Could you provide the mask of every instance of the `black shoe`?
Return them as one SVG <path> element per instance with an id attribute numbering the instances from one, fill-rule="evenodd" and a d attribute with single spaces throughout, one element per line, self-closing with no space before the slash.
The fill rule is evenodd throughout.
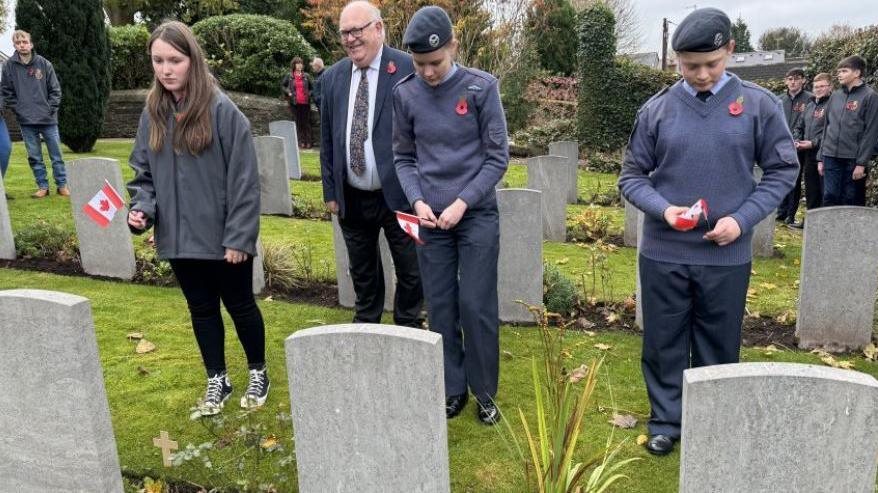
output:
<path id="1" fill-rule="evenodd" d="M 791 223 L 786 223 L 789 228 L 797 229 L 801 230 L 804 229 L 804 222 L 798 222 L 800 223 L 793 222 Z"/>
<path id="2" fill-rule="evenodd" d="M 449 419 L 456 417 L 463 409 L 468 401 L 468 392 L 460 395 L 452 396 L 446 398 L 446 418 Z"/>
<path id="3" fill-rule="evenodd" d="M 786 216 L 787 215 L 778 213 L 775 217 L 777 223 L 778 222 L 784 222 L 786 218 Z"/>
<path id="4" fill-rule="evenodd" d="M 477 401 L 478 405 L 478 410 L 477 415 L 480 422 L 486 425 L 493 425 L 498 423 L 501 418 L 500 412 L 496 405 L 493 401 L 485 402 Z"/>
<path id="5" fill-rule="evenodd" d="M 251 409 L 261 407 L 266 401 L 270 387 L 270 383 L 267 374 L 267 370 L 264 366 L 261 368 L 249 369 L 249 381 L 247 389 L 245 393 L 241 398 L 240 403 L 241 407 L 245 409 Z"/>
<path id="6" fill-rule="evenodd" d="M 232 392 L 232 388 L 231 383 L 226 372 L 224 371 L 208 378 L 207 389 L 204 398 L 198 407 L 201 416 L 210 416 L 215 415 L 222 411 L 225 403 L 230 397 Z"/>
<path id="7" fill-rule="evenodd" d="M 652 435 L 646 444 L 646 448 L 648 452 L 654 455 L 661 456 L 667 455 L 672 451 L 676 440 L 672 436 L 659 434 L 657 435 Z"/>

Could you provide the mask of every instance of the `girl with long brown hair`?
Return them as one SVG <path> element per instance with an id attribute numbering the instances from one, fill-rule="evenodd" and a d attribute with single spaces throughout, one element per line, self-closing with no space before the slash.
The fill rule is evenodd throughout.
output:
<path id="1" fill-rule="evenodd" d="M 220 307 L 221 300 L 232 318 L 249 364 L 249 384 L 241 400 L 241 407 L 261 406 L 267 398 L 269 382 L 265 365 L 264 321 L 252 293 L 252 269 L 259 227 L 259 187 L 256 157 L 248 120 L 228 97 L 220 91 L 205 62 L 202 51 L 189 27 L 179 22 L 165 22 L 156 29 L 149 38 L 148 49 L 155 75 L 140 121 L 134 148 L 128 161 L 136 176 L 128 185 L 131 201 L 128 223 L 133 233 L 140 234 L 155 226 L 155 243 L 159 258 L 169 260 L 187 301 L 195 334 L 208 375 L 207 391 L 199 406 L 202 416 L 219 413 L 233 392 L 226 369 L 224 350 L 224 330 Z"/>

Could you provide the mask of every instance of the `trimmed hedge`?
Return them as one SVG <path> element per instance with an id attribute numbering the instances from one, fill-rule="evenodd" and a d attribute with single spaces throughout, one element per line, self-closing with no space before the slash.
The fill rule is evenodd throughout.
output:
<path id="1" fill-rule="evenodd" d="M 678 75 L 653 69 L 622 58 L 616 58 L 615 18 L 612 10 L 602 3 L 598 2 L 580 14 L 578 32 L 580 44 L 578 53 L 579 67 L 579 88 L 577 120 L 578 140 L 589 151 L 613 151 L 625 145 L 632 130 L 637 111 L 651 97 L 663 88 L 674 83 Z"/>
<path id="2" fill-rule="evenodd" d="M 307 61 L 316 56 L 316 52 L 290 22 L 263 15 L 235 14 L 208 18 L 198 22 L 192 28 L 203 48 L 210 67 L 224 89 L 277 97 L 280 93 L 279 83 L 284 74 L 289 71 L 289 63 L 293 57 L 298 56 Z"/>
<path id="3" fill-rule="evenodd" d="M 149 87 L 153 79 L 152 69 L 147 50 L 147 45 L 150 34 L 145 25 L 141 24 L 136 25 L 110 26 L 109 31 L 112 53 L 112 89 L 117 90 L 136 89 Z"/>

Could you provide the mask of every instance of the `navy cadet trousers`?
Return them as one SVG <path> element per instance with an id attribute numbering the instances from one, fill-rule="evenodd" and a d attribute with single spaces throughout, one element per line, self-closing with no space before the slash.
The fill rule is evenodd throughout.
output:
<path id="1" fill-rule="evenodd" d="M 420 270 L 427 303 L 430 330 L 442 335 L 444 350 L 444 369 L 446 397 L 465 394 L 468 387 L 478 400 L 489 403 L 497 393 L 499 365 L 499 318 L 497 280 L 499 249 L 499 220 L 496 203 L 489 207 L 466 211 L 456 228 L 447 230 L 420 228 L 420 236 L 425 244 L 417 247 Z"/>
<path id="2" fill-rule="evenodd" d="M 739 362 L 741 329 L 751 268 L 751 263 L 734 266 L 711 266 L 683 265 L 656 261 L 639 256 L 639 270 L 641 283 L 644 332 L 641 363 L 651 407 L 651 415 L 648 425 L 650 435 L 663 434 L 679 439 L 682 413 L 682 393 L 683 371 L 687 368 Z"/>

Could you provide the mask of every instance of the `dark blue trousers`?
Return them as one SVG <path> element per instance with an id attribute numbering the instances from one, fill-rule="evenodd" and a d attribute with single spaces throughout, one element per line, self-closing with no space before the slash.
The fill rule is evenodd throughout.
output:
<path id="1" fill-rule="evenodd" d="M 476 398 L 484 402 L 490 401 L 497 393 L 499 365 L 499 317 L 497 285 L 499 248 L 499 220 L 496 204 L 489 208 L 468 210 L 455 228 L 447 230 L 420 228 L 420 236 L 425 243 L 417 247 L 419 265 L 428 308 L 429 330 L 439 333 L 443 338 L 445 388 L 446 396 L 466 394 L 468 387 Z"/>
<path id="2" fill-rule="evenodd" d="M 824 185 L 823 206 L 853 205 L 865 205 L 865 179 L 855 181 L 852 176 L 856 163 L 856 159 L 846 159 L 824 156 Z"/>
<path id="3" fill-rule="evenodd" d="M 651 415 L 648 425 L 650 435 L 665 434 L 679 439 L 682 413 L 682 391 L 683 371 L 688 368 L 739 362 L 741 329 L 751 268 L 751 263 L 737 266 L 708 266 L 686 265 L 659 262 L 639 256 L 639 268 L 641 284 L 644 333 L 641 364 L 651 406 Z"/>

